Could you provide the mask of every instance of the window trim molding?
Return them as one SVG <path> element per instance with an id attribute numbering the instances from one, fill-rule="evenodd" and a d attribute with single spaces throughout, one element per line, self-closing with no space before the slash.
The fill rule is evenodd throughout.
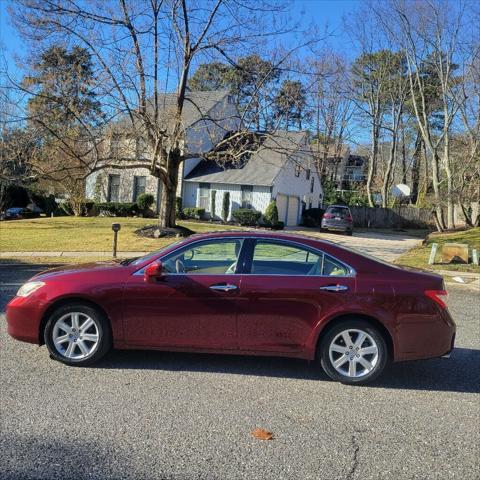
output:
<path id="1" fill-rule="evenodd" d="M 325 252 L 309 245 L 294 241 L 274 238 L 256 237 L 244 237 L 241 235 L 227 238 L 229 239 L 236 240 L 243 240 L 242 246 L 237 264 L 237 271 L 240 265 L 242 271 L 229 274 L 223 274 L 229 277 L 242 275 L 249 276 L 298 277 L 317 278 L 355 278 L 357 274 L 356 270 L 348 264 L 338 258 L 334 255 Z M 261 240 L 282 243 L 284 244 L 298 246 L 312 251 L 312 253 L 323 255 L 327 255 L 346 267 L 349 272 L 347 275 L 307 275 L 263 274 L 247 273 L 244 271 L 246 266 L 246 255 L 253 254 L 253 248 L 257 240 Z M 144 270 L 152 263 L 156 261 L 163 261 L 163 258 L 177 252 L 182 246 L 163 256 L 158 257 L 143 267 L 132 274 L 133 276 L 144 275 Z M 199 243 L 209 241 L 206 239 L 200 239 L 189 243 L 185 247 Z M 173 275 L 178 275 L 189 276 L 185 273 L 168 273 L 168 276 Z M 193 276 L 213 276 L 209 273 L 205 274 L 200 273 Z M 223 237 L 217 237 L 218 238 L 219 240 Z"/>

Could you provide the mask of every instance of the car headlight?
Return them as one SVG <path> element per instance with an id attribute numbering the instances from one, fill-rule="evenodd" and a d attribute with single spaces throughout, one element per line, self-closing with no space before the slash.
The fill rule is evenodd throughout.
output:
<path id="1" fill-rule="evenodd" d="M 33 282 L 28 282 L 21 286 L 17 293 L 17 296 L 22 297 L 26 297 L 40 288 L 45 285 L 45 283 L 41 281 L 31 281 Z"/>

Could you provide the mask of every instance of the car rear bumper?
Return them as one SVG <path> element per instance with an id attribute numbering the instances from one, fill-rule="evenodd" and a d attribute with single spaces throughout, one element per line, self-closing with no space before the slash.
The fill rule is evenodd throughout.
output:
<path id="1" fill-rule="evenodd" d="M 447 309 L 443 310 L 440 314 L 432 318 L 419 318 L 415 321 L 412 321 L 398 326 L 397 347 L 394 357 L 394 361 L 412 360 L 434 358 L 447 356 L 453 351 L 455 342 L 456 330 L 456 326 Z"/>
<path id="2" fill-rule="evenodd" d="M 353 224 L 350 222 L 334 221 L 326 220 L 322 220 L 321 225 L 322 228 L 329 230 L 345 231 L 349 231 L 353 230 Z"/>
<path id="3" fill-rule="evenodd" d="M 42 309 L 43 305 L 39 305 L 38 303 L 28 302 L 28 298 L 16 297 L 7 305 L 6 311 L 7 327 L 8 334 L 15 339 L 25 342 L 39 344 L 40 342 L 39 335 L 41 316 L 39 313 Z"/>

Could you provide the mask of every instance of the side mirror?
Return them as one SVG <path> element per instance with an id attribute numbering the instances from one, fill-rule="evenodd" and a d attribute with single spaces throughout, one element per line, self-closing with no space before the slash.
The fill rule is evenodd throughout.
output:
<path id="1" fill-rule="evenodd" d="M 144 278 L 145 282 L 150 283 L 152 283 L 159 279 L 163 276 L 163 269 L 162 264 L 160 261 L 156 261 L 147 266 L 144 272 Z"/>

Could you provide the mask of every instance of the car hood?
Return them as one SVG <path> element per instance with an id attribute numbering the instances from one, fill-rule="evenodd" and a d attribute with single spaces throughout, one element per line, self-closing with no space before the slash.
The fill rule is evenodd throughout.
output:
<path id="1" fill-rule="evenodd" d="M 123 269 L 127 268 L 126 266 L 121 264 L 120 261 L 110 260 L 106 261 L 91 262 L 80 264 L 68 265 L 56 267 L 39 273 L 32 278 L 36 280 L 44 280 L 55 277 L 68 274 L 86 273 L 103 271 L 115 269 Z"/>

